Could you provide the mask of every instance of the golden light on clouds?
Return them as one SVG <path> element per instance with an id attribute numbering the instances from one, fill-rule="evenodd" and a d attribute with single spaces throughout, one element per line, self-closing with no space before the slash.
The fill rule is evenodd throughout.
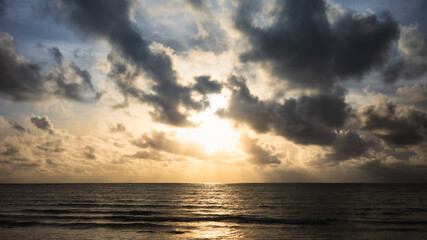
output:
<path id="1" fill-rule="evenodd" d="M 35 8 L 30 4 L 15 4 L 13 0 L 0 0 L 0 182 L 128 182 L 200 182 L 331 181 L 426 181 L 427 111 L 427 72 L 425 22 L 412 13 L 413 19 L 403 19 L 399 4 L 390 7 L 390 15 L 380 14 L 385 8 L 374 2 L 366 12 L 364 6 L 352 7 L 340 1 L 258 1 L 106 1 L 35 1 L 46 6 Z M 416 0 L 406 6 L 420 9 Z M 27 29 L 41 29 L 36 35 Z M 346 177 L 353 170 L 353 178 Z"/>

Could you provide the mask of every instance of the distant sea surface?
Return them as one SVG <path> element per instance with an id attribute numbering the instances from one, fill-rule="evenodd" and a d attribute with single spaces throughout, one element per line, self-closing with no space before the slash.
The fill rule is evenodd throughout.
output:
<path id="1" fill-rule="evenodd" d="M 0 239 L 241 239 L 427 239 L 427 184 L 1 184 L 0 189 Z"/>

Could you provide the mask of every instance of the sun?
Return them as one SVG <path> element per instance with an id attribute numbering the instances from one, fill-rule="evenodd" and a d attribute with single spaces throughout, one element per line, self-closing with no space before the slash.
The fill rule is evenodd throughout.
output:
<path id="1" fill-rule="evenodd" d="M 208 152 L 211 153 L 221 150 L 232 151 L 237 141 L 237 135 L 233 129 L 229 121 L 219 118 L 219 117 L 209 113 L 202 113 L 197 116 L 200 118 L 200 126 L 190 131 L 191 137 L 197 142 L 203 145 Z"/>
<path id="2" fill-rule="evenodd" d="M 231 122 L 227 120 L 221 118 L 216 115 L 216 111 L 221 108 L 226 106 L 226 100 L 225 96 L 219 95 L 210 97 L 210 107 L 206 110 L 196 115 L 192 116 L 191 120 L 199 124 L 198 128 L 190 129 L 188 131 L 189 137 L 194 141 L 204 146 L 206 151 L 211 154 L 217 151 L 233 151 L 237 144 L 239 138 L 238 134 L 234 129 Z"/>

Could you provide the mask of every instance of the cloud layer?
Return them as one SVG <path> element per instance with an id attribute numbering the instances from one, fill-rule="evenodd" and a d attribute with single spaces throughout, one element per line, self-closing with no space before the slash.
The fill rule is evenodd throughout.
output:
<path id="1" fill-rule="evenodd" d="M 338 10 L 331 8 L 325 1 L 306 1 L 290 0 L 288 1 L 279 1 L 271 8 L 275 10 L 269 17 L 267 26 L 257 26 L 254 22 L 262 3 L 251 1 L 243 1 L 239 3 L 238 10 L 234 17 L 235 26 L 249 41 L 250 49 L 240 56 L 243 61 L 255 62 L 259 63 L 280 79 L 288 81 L 292 87 L 319 88 L 326 90 L 331 87 L 338 81 L 353 79 L 360 80 L 360 77 L 374 67 L 381 66 L 387 59 L 388 52 L 393 42 L 399 35 L 398 25 L 386 12 L 380 17 L 374 14 L 361 14 L 346 10 L 342 10 L 338 13 L 332 12 Z M 335 15 L 334 19 L 328 19 L 328 14 Z"/>
<path id="2" fill-rule="evenodd" d="M 244 79 L 232 75 L 229 80 L 232 93 L 227 109 L 222 109 L 217 113 L 221 116 L 229 118 L 241 123 L 245 123 L 255 130 L 261 133 L 271 131 L 292 141 L 299 144 L 305 144 L 328 145 L 334 141 L 337 135 L 336 132 L 342 128 L 349 114 L 350 109 L 346 103 L 344 97 L 340 91 L 334 94 L 322 94 L 311 96 L 303 96 L 297 99 L 293 98 L 287 99 L 282 103 L 278 103 L 273 101 L 263 101 L 251 94 L 246 84 Z"/>
<path id="3" fill-rule="evenodd" d="M 80 69 L 74 62 L 70 61 L 62 65 L 62 55 L 58 48 L 51 48 L 50 52 L 54 54 L 54 58 L 57 63 L 50 72 L 46 72 L 40 64 L 35 63 L 25 60 L 24 56 L 20 55 L 16 52 L 15 45 L 13 37 L 6 33 L 0 32 L 0 91 L 5 97 L 15 101 L 41 101 L 53 96 L 57 96 L 63 98 L 83 102 L 96 100 L 100 97 L 100 93 L 96 92 L 91 81 L 91 75 L 85 70 Z"/>
<path id="4" fill-rule="evenodd" d="M 44 13 L 52 13 L 57 20 L 66 24 L 84 38 L 90 38 L 106 40 L 110 43 L 112 50 L 108 58 L 111 65 L 110 77 L 125 98 L 125 103 L 118 106 L 127 106 L 128 97 L 132 97 L 138 101 L 150 104 L 155 109 L 152 113 L 154 119 L 168 124 L 180 126 L 193 125 L 187 118 L 190 114 L 185 111 L 190 110 L 200 111 L 206 106 L 192 98 L 192 89 L 179 83 L 179 77 L 173 66 L 170 56 L 162 50 L 155 51 L 150 48 L 150 43 L 143 36 L 140 29 L 132 20 L 132 1 L 107 1 L 73 1 L 45 2 Z M 143 73 L 154 82 L 150 92 L 136 86 L 136 79 Z M 132 71 L 128 70 L 133 66 L 137 67 Z"/>
<path id="5" fill-rule="evenodd" d="M 427 166 L 427 86 L 426 82 L 427 46 L 425 39 L 425 17 L 406 8 L 398 8 L 391 4 L 389 10 L 373 2 L 370 9 L 356 3 L 340 5 L 331 1 L 290 0 L 284 1 L 187 1 L 79 0 L 37 1 L 32 4 L 0 0 L 0 117 L 0 150 L 0 181 L 12 181 L 30 176 L 34 179 L 78 179 L 83 181 L 113 179 L 144 181 L 160 178 L 170 181 L 226 181 L 230 179 L 242 181 L 410 181 L 427 180 L 423 175 Z"/>

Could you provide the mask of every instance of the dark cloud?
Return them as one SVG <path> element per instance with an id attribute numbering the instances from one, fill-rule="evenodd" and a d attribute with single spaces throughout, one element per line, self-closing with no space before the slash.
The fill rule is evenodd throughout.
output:
<path id="1" fill-rule="evenodd" d="M 151 134 L 143 134 L 137 139 L 132 142 L 134 145 L 144 149 L 149 149 L 185 156 L 202 159 L 208 158 L 206 154 L 205 155 L 205 150 L 203 146 L 194 142 L 188 142 L 172 139 L 163 132 L 152 131 Z"/>
<path id="2" fill-rule="evenodd" d="M 217 93 L 221 92 L 222 86 L 220 83 L 214 80 L 211 80 L 211 76 L 209 75 L 201 75 L 203 76 L 198 76 L 194 78 L 196 82 L 196 83 L 193 87 L 193 89 L 201 94 L 205 95 L 211 93 Z"/>
<path id="3" fill-rule="evenodd" d="M 62 65 L 63 60 L 63 56 L 59 49 L 56 47 L 52 47 L 48 49 L 49 53 L 53 56 L 54 59 L 57 64 Z"/>
<path id="4" fill-rule="evenodd" d="M 372 68 L 380 66 L 386 61 L 388 52 L 391 45 L 398 36 L 398 26 L 389 15 L 385 13 L 380 17 L 373 14 L 360 14 L 347 10 L 332 22 L 328 20 L 326 3 L 322 1 L 290 0 L 276 2 L 274 16 L 268 16 L 270 20 L 274 19 L 273 23 L 269 26 L 260 27 L 253 23 L 260 19 L 258 15 L 261 3 L 252 1 L 240 1 L 234 19 L 235 27 L 247 37 L 250 44 L 250 50 L 241 55 L 241 59 L 245 62 L 256 62 L 260 63 L 281 79 L 288 81 L 293 87 L 320 88 L 324 90 L 329 88 L 339 81 L 355 78 L 357 79 Z"/>
<path id="5" fill-rule="evenodd" d="M 12 124 L 12 128 L 13 128 L 21 132 L 24 132 L 25 130 L 25 128 L 17 123 L 12 123 L 14 124 L 10 123 Z"/>
<path id="6" fill-rule="evenodd" d="M 419 152 L 418 153 L 417 155 L 417 149 L 416 148 L 414 152 L 414 149 L 402 148 L 385 148 L 381 150 L 385 153 L 385 156 L 391 156 L 401 161 L 408 161 L 410 158 L 419 156 L 418 155 L 419 154 L 423 154 Z"/>
<path id="7" fill-rule="evenodd" d="M 85 1 L 81 0 L 69 1 L 63 1 L 45 1 L 44 8 L 44 13 L 52 13 L 58 21 L 66 23 L 77 33 L 85 38 L 89 37 L 107 40 L 114 49 L 107 58 L 112 66 L 112 70 L 109 75 L 125 98 L 125 103 L 120 106 L 127 106 L 128 97 L 132 97 L 142 102 L 151 104 L 155 110 L 152 114 L 156 120 L 169 124 L 181 126 L 193 125 L 187 118 L 189 114 L 180 110 L 180 107 L 190 110 L 200 111 L 205 106 L 191 98 L 191 89 L 179 84 L 177 74 L 173 68 L 171 59 L 165 52 L 152 52 L 149 47 L 149 43 L 143 38 L 140 29 L 131 19 L 131 1 L 117 1 L 111 0 Z M 151 93 L 146 93 L 135 85 L 135 75 L 129 77 L 127 69 L 127 63 L 136 66 L 155 82 Z M 119 61 L 116 52 L 126 61 Z M 134 74 L 139 75 L 140 71 Z"/>
<path id="8" fill-rule="evenodd" d="M 192 109 L 199 111 L 203 109 L 207 106 L 204 102 L 196 101 L 191 97 L 192 90 L 191 88 L 174 83 L 158 84 L 152 87 L 153 93 L 148 93 L 136 86 L 136 80 L 141 74 L 140 70 L 129 64 L 116 54 L 111 53 L 107 56 L 111 67 L 109 74 L 110 78 L 124 97 L 124 102 L 115 106 L 116 108 L 127 107 L 129 103 L 129 98 L 135 99 L 141 102 L 150 104 L 155 109 L 151 113 L 152 117 L 156 120 L 164 123 L 179 126 L 191 126 L 194 124 L 188 120 L 189 113 L 181 110 L 178 108 L 182 107 L 186 110 Z"/>
<path id="9" fill-rule="evenodd" d="M 0 32 L 0 92 L 1 92 L 14 100 L 23 101 L 27 100 L 28 101 L 40 100 L 46 97 L 47 93 L 42 76 L 40 66 L 36 64 L 24 61 L 20 57 L 16 52 L 12 36 L 6 33 Z"/>
<path id="10" fill-rule="evenodd" d="M 296 112 L 300 115 L 305 119 L 308 119 L 313 122 L 318 122 L 323 124 L 328 127 L 337 129 L 341 128 L 348 117 L 350 110 L 349 106 L 345 102 L 344 96 L 340 93 L 337 93 L 337 95 L 328 95 L 322 94 L 311 96 L 302 96 L 297 99 L 297 103 Z"/>
<path id="11" fill-rule="evenodd" d="M 347 160 L 353 158 L 358 158 L 362 156 L 366 153 L 369 148 L 371 148 L 374 143 L 361 137 L 360 134 L 355 131 L 349 131 L 339 135 L 335 141 L 332 145 L 332 152 L 325 157 L 327 161 L 328 160 L 340 161 Z"/>
<path id="12" fill-rule="evenodd" d="M 115 108 L 121 108 L 129 106 L 128 98 L 132 97 L 136 99 L 142 99 L 146 93 L 140 89 L 136 85 L 136 79 L 140 76 L 141 72 L 130 65 L 118 55 L 113 53 L 110 53 L 107 58 L 110 64 L 110 70 L 108 74 L 110 79 L 116 86 L 119 91 L 120 91 L 124 98 L 124 102 L 116 105 Z"/>
<path id="13" fill-rule="evenodd" d="M 9 34 L 0 32 L 0 92 L 5 97 L 17 101 L 37 101 L 44 100 L 52 96 L 56 96 L 83 102 L 96 100 L 100 97 L 99 93 L 94 94 L 95 91 L 92 84 L 90 75 L 86 70 L 82 70 L 73 63 L 75 62 L 69 62 L 64 65 L 57 65 L 49 72 L 44 72 L 39 64 L 26 61 L 22 56 L 17 54 L 13 39 Z M 57 56 L 62 56 L 58 48 L 52 48 Z"/>
<path id="14" fill-rule="evenodd" d="M 209 6 L 208 1 L 204 0 L 187 0 L 187 1 L 190 5 L 191 6 L 196 9 L 199 10 L 205 11 L 204 10 L 208 9 Z"/>
<path id="15" fill-rule="evenodd" d="M 32 116 L 30 119 L 31 122 L 38 128 L 42 130 L 47 131 L 50 133 L 53 133 L 53 126 L 51 122 L 50 121 L 47 116 L 39 117 L 41 116 Z"/>
<path id="16" fill-rule="evenodd" d="M 418 144 L 426 140 L 427 132 L 427 114 L 423 112 L 419 111 L 412 107 L 400 107 L 393 103 L 386 100 L 384 100 L 374 105 L 367 106 L 359 110 L 360 128 L 374 134 L 388 143 L 398 145 L 409 145 Z"/>
<path id="17" fill-rule="evenodd" d="M 328 145 L 332 144 L 336 138 L 337 132 L 344 124 L 350 113 L 350 107 L 345 103 L 345 99 L 341 90 L 337 90 L 335 94 L 320 94 L 312 96 L 303 96 L 297 99 L 293 98 L 285 100 L 282 104 L 272 101 L 262 101 L 257 97 L 251 94 L 243 79 L 233 76 L 229 80 L 229 85 L 231 86 L 232 94 L 226 109 L 222 109 L 217 112 L 220 116 L 225 117 L 247 124 L 252 128 L 258 132 L 264 132 L 271 131 L 296 143 L 303 144 Z"/>
<path id="18" fill-rule="evenodd" d="M 251 138 L 247 135 L 243 135 L 240 141 L 243 147 L 243 149 L 249 156 L 247 160 L 248 161 L 254 164 L 258 164 L 262 165 L 269 164 L 280 164 L 281 162 L 278 157 L 274 154 L 272 153 L 272 149 L 258 144 L 258 139 L 256 138 Z"/>
<path id="19" fill-rule="evenodd" d="M 424 75 L 427 71 L 427 45 L 425 41 L 422 33 L 418 30 L 417 26 L 411 25 L 413 26 L 406 26 L 401 28 L 401 32 L 399 42 L 399 50 L 404 54 L 401 58 L 387 67 L 383 74 L 383 78 L 386 83 L 391 83 L 395 82 L 400 79 L 409 80 L 415 79 Z"/>

